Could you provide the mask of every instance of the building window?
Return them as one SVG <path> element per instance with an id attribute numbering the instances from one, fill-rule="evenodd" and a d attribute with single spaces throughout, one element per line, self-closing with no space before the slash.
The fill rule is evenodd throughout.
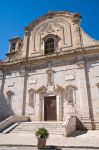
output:
<path id="1" fill-rule="evenodd" d="M 11 106 L 12 106 L 12 102 L 14 93 L 10 91 L 8 91 L 7 94 L 7 103 Z"/>
<path id="2" fill-rule="evenodd" d="M 52 38 L 48 38 L 45 42 L 45 54 L 53 53 L 54 51 L 54 39 Z"/>
<path id="3" fill-rule="evenodd" d="M 29 92 L 29 97 L 28 106 L 33 107 L 34 107 L 34 102 L 35 96 L 34 98 L 35 94 L 33 89 L 30 89 Z"/>
<path id="4" fill-rule="evenodd" d="M 11 52 L 15 51 L 16 43 L 12 43 L 11 46 Z"/>

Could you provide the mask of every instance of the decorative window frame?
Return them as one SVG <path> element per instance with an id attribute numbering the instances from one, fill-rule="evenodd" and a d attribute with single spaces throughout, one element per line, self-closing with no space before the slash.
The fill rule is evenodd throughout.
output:
<path id="1" fill-rule="evenodd" d="M 71 85 L 66 86 L 65 91 L 66 92 L 66 95 L 65 96 L 66 96 L 66 100 L 68 102 L 68 104 L 75 104 L 76 103 L 76 94 L 75 94 L 75 90 L 77 90 L 77 88 L 75 86 Z M 70 97 L 71 95 L 68 95 L 71 94 L 70 92 L 71 92 L 70 90 L 72 90 L 72 101 L 68 99 L 70 99 Z M 68 90 L 69 90 L 69 91 Z M 68 93 L 67 93 L 68 92 Z"/>
<path id="2" fill-rule="evenodd" d="M 12 104 L 14 92 L 13 92 L 9 90 L 7 93 L 7 104 L 11 106 L 12 108 Z"/>
<path id="3" fill-rule="evenodd" d="M 28 90 L 29 95 L 28 102 L 28 106 L 34 108 L 35 104 L 35 90 L 31 88 L 32 89 Z"/>
<path id="4" fill-rule="evenodd" d="M 43 50 L 44 48 L 44 54 L 46 55 L 56 53 L 55 52 L 57 52 L 58 48 L 58 43 L 60 39 L 57 35 L 51 34 L 49 34 L 44 37 L 42 39 L 44 43 Z M 46 54 L 45 51 L 45 44 L 46 40 L 50 39 L 48 38 L 52 38 L 54 41 L 54 52 L 53 53 L 48 53 Z"/>

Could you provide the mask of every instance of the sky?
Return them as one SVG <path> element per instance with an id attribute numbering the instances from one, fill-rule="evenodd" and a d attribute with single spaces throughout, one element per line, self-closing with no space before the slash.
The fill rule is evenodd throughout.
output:
<path id="1" fill-rule="evenodd" d="M 45 14 L 49 11 L 62 11 L 79 12 L 82 17 L 81 26 L 84 30 L 87 33 L 93 38 L 97 40 L 99 40 L 99 0 L 0 0 L 0 59 L 3 60 L 5 59 L 5 55 L 8 51 L 9 43 L 9 39 L 16 36 L 20 36 L 23 40 L 24 34 L 24 27 L 26 26 L 34 20 L 39 17 Z"/>

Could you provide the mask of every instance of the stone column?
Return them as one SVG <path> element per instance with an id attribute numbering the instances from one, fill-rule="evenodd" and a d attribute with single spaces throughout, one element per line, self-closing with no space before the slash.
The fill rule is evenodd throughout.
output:
<path id="1" fill-rule="evenodd" d="M 62 101 L 61 94 L 60 92 L 57 96 L 57 108 L 56 106 L 57 112 L 57 121 L 62 121 Z"/>

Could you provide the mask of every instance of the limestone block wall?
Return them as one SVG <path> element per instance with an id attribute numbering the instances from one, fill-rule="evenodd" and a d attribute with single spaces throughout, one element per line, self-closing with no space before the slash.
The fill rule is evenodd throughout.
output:
<path id="1" fill-rule="evenodd" d="M 12 71 L 11 74 L 9 74 L 5 73 L 5 77 L 3 83 L 4 81 L 3 86 L 2 93 L 3 97 L 2 95 L 2 100 L 3 104 L 2 105 L 4 114 L 5 113 L 6 113 L 5 116 L 8 115 L 16 114 L 18 115 L 22 115 L 23 99 L 23 94 L 24 82 L 24 78 L 22 75 L 21 77 L 19 73 L 16 69 L 16 73 Z M 7 95 L 8 92 L 12 92 L 12 97 L 10 105 L 8 99 Z"/>
<path id="2" fill-rule="evenodd" d="M 89 100 L 91 115 L 93 119 L 94 124 L 94 128 L 99 128 L 99 62 L 98 60 L 99 56 L 97 55 L 98 56 L 93 58 L 95 59 L 90 59 L 90 57 L 87 61 L 87 67 L 88 83 L 89 90 L 88 92 L 89 96 Z"/>
<path id="3" fill-rule="evenodd" d="M 80 68 L 79 68 L 75 62 L 75 60 L 65 61 L 67 60 L 54 60 L 52 63 L 52 68 L 54 71 L 54 80 L 53 84 L 58 85 L 63 88 L 64 88 L 64 92 L 68 86 L 72 86 L 74 89 L 74 100 L 73 104 L 68 104 L 66 97 L 62 96 L 61 95 L 62 106 L 63 104 L 62 111 L 62 120 L 66 120 L 65 119 L 68 114 L 76 114 L 79 119 L 81 120 L 81 118 L 88 118 L 89 120 L 89 113 L 88 98 L 86 86 L 86 82 L 85 75 L 84 66 Z M 32 120 L 37 120 L 39 116 L 38 115 L 41 103 L 40 104 L 40 100 L 45 97 L 43 97 L 36 93 L 35 96 L 35 107 L 31 107 L 28 105 L 29 101 L 29 91 L 30 89 L 37 90 L 43 86 L 47 87 L 47 70 L 49 69 L 47 63 L 46 61 L 46 64 L 42 64 L 40 69 L 38 69 L 40 67 L 36 66 L 37 69 L 34 69 L 30 72 L 28 74 L 27 86 L 26 99 L 26 115 L 27 115 L 31 116 Z M 56 94 L 57 96 L 57 92 L 52 94 Z M 63 93 L 60 94 L 63 95 Z"/>
<path id="4" fill-rule="evenodd" d="M 35 70 L 31 68 L 31 72 L 28 72 L 27 86 L 26 95 L 26 107 L 25 114 L 30 116 L 31 119 L 35 121 L 38 120 L 39 120 L 39 116 L 40 100 L 40 94 L 35 92 L 37 91 L 37 90 L 43 86 L 46 86 L 47 82 L 46 69 L 42 68 L 44 69 L 38 69 L 38 68 L 37 66 L 37 70 Z M 33 90 L 34 92 L 34 107 L 29 106 L 29 90 Z"/>
<path id="5" fill-rule="evenodd" d="M 90 130 L 92 127 L 92 123 L 97 129 L 99 126 L 99 111 L 98 107 L 99 103 L 98 99 L 99 95 L 99 68 L 98 55 L 97 58 L 92 59 L 88 58 L 81 60 L 72 59 L 68 60 L 63 59 L 55 60 L 52 61 L 51 66 L 48 66 L 48 62 L 43 62 L 34 66 L 30 66 L 27 70 L 27 77 L 25 81 L 25 74 L 20 72 L 19 70 L 15 70 L 10 73 L 11 74 L 5 73 L 4 79 L 0 80 L 1 92 L 1 103 L 2 108 L 0 108 L 0 112 L 1 114 L 0 115 L 6 117 L 8 114 L 11 115 L 13 114 L 22 115 L 23 107 L 23 101 L 24 99 L 24 103 L 26 99 L 26 102 L 24 106 L 25 114 L 26 116 L 30 116 L 33 121 L 42 121 L 44 110 L 43 109 L 44 105 L 42 102 L 44 101 L 44 97 L 46 94 L 50 96 L 51 95 L 56 95 L 59 102 L 62 106 L 61 109 L 58 104 L 56 108 L 60 109 L 57 113 L 62 117 L 62 121 L 64 121 L 68 114 L 73 115 L 74 113 L 77 117 L 77 125 L 79 129 L 81 126 L 81 124 Z M 70 87 L 74 88 L 73 99 L 73 103 L 68 103 L 68 97 L 64 94 L 68 87 Z M 52 89 L 49 88 L 48 84 L 48 70 L 51 68 L 53 71 L 53 78 Z M 34 96 L 34 105 L 33 107 L 29 106 L 29 90 L 33 90 L 35 95 Z M 10 92 L 9 91 L 13 92 L 13 97 L 11 107 L 9 104 L 8 106 L 7 96 L 7 92 Z M 24 88 L 26 88 L 26 98 L 25 100 L 24 97 Z M 57 91 L 53 91 L 53 87 L 55 87 Z M 26 87 L 24 87 L 24 80 L 26 83 Z M 56 88 L 60 86 L 60 89 Z M 70 98 L 72 98 L 71 95 Z M 43 94 L 42 92 L 43 89 Z"/>

